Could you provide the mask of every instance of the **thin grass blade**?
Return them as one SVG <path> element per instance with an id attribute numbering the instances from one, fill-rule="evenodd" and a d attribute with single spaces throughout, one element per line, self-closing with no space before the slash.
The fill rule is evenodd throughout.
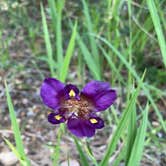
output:
<path id="1" fill-rule="evenodd" d="M 137 131 L 136 122 L 136 100 L 134 105 L 133 103 L 133 110 L 130 116 L 128 129 L 127 138 L 127 143 L 126 152 L 126 156 L 125 161 L 128 162 L 132 149 L 136 135 Z"/>
<path id="2" fill-rule="evenodd" d="M 97 46 L 94 36 L 89 35 L 90 46 L 92 54 L 94 58 L 96 64 L 99 68 L 101 67 L 100 64 L 100 60 Z M 84 0 L 82 0 L 82 2 L 84 10 L 85 20 L 87 27 L 89 34 L 93 33 L 93 26 L 89 12 L 88 5 L 86 1 Z"/>
<path id="3" fill-rule="evenodd" d="M 57 139 L 56 144 L 53 150 L 54 150 L 53 155 L 52 153 L 53 162 L 53 166 L 59 166 L 59 162 L 60 152 L 60 145 L 62 134 L 63 133 L 62 130 L 62 126 L 60 126 L 60 127 L 57 134 Z"/>
<path id="4" fill-rule="evenodd" d="M 20 155 L 18 151 L 11 142 L 7 139 L 3 138 L 6 143 L 12 151 L 16 156 L 20 162 L 22 166 L 30 166 L 27 162 L 23 160 L 21 155 Z"/>
<path id="5" fill-rule="evenodd" d="M 51 75 L 51 76 L 55 76 L 54 69 L 54 62 L 53 58 L 52 49 L 51 43 L 49 35 L 48 28 L 46 20 L 46 17 L 44 11 L 43 6 L 41 3 L 41 8 L 42 22 L 43 26 L 44 36 L 46 47 L 48 59 L 48 64 L 50 69 Z"/>
<path id="6" fill-rule="evenodd" d="M 56 37 L 56 26 L 57 28 L 56 24 L 57 12 L 56 7 L 55 0 L 48 0 L 49 8 L 50 8 L 51 16 L 53 27 L 53 29 Z"/>
<path id="7" fill-rule="evenodd" d="M 134 143 L 130 157 L 129 161 L 127 166 L 138 166 L 140 165 L 140 161 L 142 156 L 144 145 L 145 140 L 146 132 L 148 121 L 148 114 L 149 106 L 147 103 L 145 110 L 143 114 L 143 119 L 141 123 L 141 125 L 138 130 Z"/>
<path id="8" fill-rule="evenodd" d="M 89 166 L 89 163 L 83 151 L 81 146 L 77 140 L 77 138 L 73 137 L 78 151 L 80 156 L 81 161 L 81 165 L 84 166 Z"/>
<path id="9" fill-rule="evenodd" d="M 86 63 L 88 67 L 92 73 L 95 79 L 99 80 L 101 79 L 100 76 L 99 67 L 98 69 L 97 65 L 94 60 L 90 52 L 82 40 L 78 32 L 77 34 L 77 41 L 83 55 Z"/>
<path id="10" fill-rule="evenodd" d="M 158 39 L 159 44 L 163 59 L 163 62 L 166 68 L 166 43 L 164 38 L 164 34 L 162 29 L 160 21 L 160 16 L 159 18 L 158 12 L 156 7 L 155 2 L 154 0 L 146 0 L 150 13 L 154 26 Z"/>
<path id="11" fill-rule="evenodd" d="M 133 110 L 133 105 L 135 104 L 137 96 L 138 96 L 141 86 L 143 79 L 145 75 L 145 72 L 142 77 L 141 82 L 139 83 L 137 88 L 133 94 L 131 100 L 130 98 L 128 105 L 127 103 L 127 107 L 123 113 L 121 119 L 113 136 L 111 141 L 108 146 L 107 150 L 101 162 L 100 161 L 100 166 L 107 166 L 108 164 L 109 159 L 112 154 L 114 151 L 116 147 L 117 143 L 122 135 L 122 134 L 124 131 L 128 123 L 129 117 L 130 117 Z"/>
<path id="12" fill-rule="evenodd" d="M 10 115 L 11 122 L 13 133 L 14 131 L 14 136 L 16 144 L 16 147 L 18 152 L 21 156 L 22 160 L 23 160 L 28 164 L 26 165 L 30 165 L 29 161 L 26 156 L 24 150 L 23 141 L 22 143 L 21 134 L 19 128 L 19 126 L 17 122 L 15 113 L 14 108 L 11 97 L 9 91 L 6 81 L 5 82 L 5 86 L 7 101 L 9 111 Z"/>
<path id="13" fill-rule="evenodd" d="M 115 73 L 115 77 L 116 75 L 118 79 L 121 83 L 124 83 L 123 77 L 121 76 L 120 72 L 117 68 L 115 64 L 113 62 L 111 58 L 111 57 L 101 45 L 99 45 L 100 50 L 102 51 L 103 55 L 107 61 L 108 65 L 109 63 L 110 69 L 111 71 Z M 115 78 L 114 78 L 115 80 L 117 79 Z"/>
<path id="14" fill-rule="evenodd" d="M 99 39 L 107 45 L 108 45 L 109 48 L 112 49 L 112 50 L 119 58 L 127 68 L 136 79 L 137 82 L 140 83 L 141 79 L 135 70 L 125 58 L 109 41 L 104 38 L 99 36 L 95 36 Z M 144 91 L 144 92 L 151 104 L 154 109 L 155 112 L 159 119 L 159 121 L 161 124 L 165 132 L 166 130 L 166 125 L 161 114 L 156 105 L 153 98 L 150 93 L 148 89 L 146 87 L 144 83 L 141 83 L 141 86 Z"/>
<path id="15" fill-rule="evenodd" d="M 55 2 L 57 11 L 56 15 L 56 47 L 57 53 L 56 51 L 57 55 L 57 62 L 59 71 L 58 73 L 59 75 L 61 70 L 63 59 L 63 49 L 62 34 L 62 12 L 65 2 L 65 0 L 56 0 Z M 51 20 L 54 21 L 55 21 L 55 20 Z"/>
<path id="16" fill-rule="evenodd" d="M 65 82 L 69 67 L 69 65 L 71 60 L 72 54 L 73 56 L 73 51 L 75 46 L 75 42 L 77 29 L 77 22 L 76 22 L 73 28 L 72 34 L 68 45 L 66 53 L 64 59 L 61 71 L 60 72 L 60 80 L 63 82 Z"/>

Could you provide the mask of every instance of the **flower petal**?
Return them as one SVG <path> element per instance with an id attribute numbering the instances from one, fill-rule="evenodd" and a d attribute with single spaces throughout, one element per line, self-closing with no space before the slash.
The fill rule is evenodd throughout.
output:
<path id="1" fill-rule="evenodd" d="M 114 90 L 108 90 L 110 91 L 105 91 L 99 95 L 97 95 L 94 97 L 95 105 L 95 106 L 98 111 L 102 111 L 106 109 L 112 105 L 116 99 L 117 98 L 116 91 Z"/>
<path id="2" fill-rule="evenodd" d="M 86 84 L 82 91 L 83 93 L 89 96 L 93 96 L 103 91 L 109 90 L 110 88 L 110 84 L 107 82 L 105 82 L 93 80 L 93 81 L 90 82 Z"/>
<path id="3" fill-rule="evenodd" d="M 62 115 L 55 113 L 50 113 L 48 116 L 48 121 L 53 124 L 57 124 L 65 122 L 65 117 Z"/>
<path id="4" fill-rule="evenodd" d="M 106 109 L 113 104 L 113 103 L 117 97 L 116 92 L 115 90 L 111 89 L 110 84 L 108 82 L 96 81 L 92 81 L 87 84 L 86 85 L 83 89 L 81 93 L 82 94 L 92 101 L 97 111 L 101 111 Z"/>
<path id="5" fill-rule="evenodd" d="M 67 123 L 68 128 L 72 134 L 76 135 L 78 137 L 92 137 L 95 133 L 95 128 L 90 125 L 88 120 L 80 119 L 79 119 L 75 117 L 70 117 Z"/>
<path id="6" fill-rule="evenodd" d="M 46 78 L 42 84 L 40 92 L 41 97 L 44 103 L 44 104 L 53 109 L 58 109 L 60 100 L 60 96 L 59 96 L 61 91 L 64 89 L 65 85 L 59 81 L 53 78 Z"/>
<path id="7" fill-rule="evenodd" d="M 100 129 L 104 127 L 104 121 L 100 118 L 96 116 L 94 117 L 90 117 L 89 120 L 90 125 L 97 129 Z"/>
<path id="8" fill-rule="evenodd" d="M 68 84 L 64 87 L 64 91 L 66 99 L 74 98 L 77 99 L 79 98 L 79 90 L 76 86 L 71 84 Z"/>

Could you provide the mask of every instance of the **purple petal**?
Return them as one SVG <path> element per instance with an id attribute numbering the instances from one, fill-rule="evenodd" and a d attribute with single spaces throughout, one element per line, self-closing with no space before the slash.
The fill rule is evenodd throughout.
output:
<path id="1" fill-rule="evenodd" d="M 90 125 L 97 129 L 100 129 L 104 127 L 104 121 L 100 118 L 96 116 L 94 117 L 90 117 L 89 120 Z"/>
<path id="2" fill-rule="evenodd" d="M 93 103 L 97 111 L 101 111 L 106 109 L 113 104 L 113 103 L 116 99 L 117 98 L 116 91 L 112 89 L 111 90 L 110 84 L 107 82 L 96 81 L 92 81 L 90 82 L 83 88 L 82 93 L 82 94 L 90 99 Z"/>
<path id="3" fill-rule="evenodd" d="M 105 91 L 99 95 L 97 95 L 94 97 L 95 105 L 96 109 L 99 111 L 105 110 L 106 109 L 112 105 L 116 99 L 117 98 L 116 91 L 114 90 L 108 90 L 110 91 Z"/>
<path id="4" fill-rule="evenodd" d="M 65 85 L 59 81 L 53 78 L 46 78 L 42 84 L 41 88 L 40 93 L 42 100 L 44 103 L 44 104 L 53 109 L 58 109 L 60 101 L 60 95 L 59 97 L 60 92 L 64 89 Z"/>
<path id="5" fill-rule="evenodd" d="M 64 89 L 64 91 L 66 99 L 74 98 L 78 99 L 79 97 L 79 90 L 76 86 L 71 84 L 67 84 Z"/>
<path id="6" fill-rule="evenodd" d="M 83 93 L 89 96 L 93 96 L 103 91 L 103 90 L 106 91 L 104 90 L 109 90 L 110 88 L 110 84 L 108 82 L 96 81 L 94 80 L 86 84 L 82 91 Z"/>
<path id="7" fill-rule="evenodd" d="M 65 122 L 65 117 L 63 115 L 56 113 L 50 113 L 48 116 L 48 121 L 53 124 L 57 124 Z"/>
<path id="8" fill-rule="evenodd" d="M 72 134 L 76 135 L 78 137 L 92 137 L 95 133 L 95 128 L 90 125 L 88 120 L 83 119 L 79 119 L 75 117 L 71 117 L 71 119 L 70 117 L 67 123 L 68 128 Z"/>

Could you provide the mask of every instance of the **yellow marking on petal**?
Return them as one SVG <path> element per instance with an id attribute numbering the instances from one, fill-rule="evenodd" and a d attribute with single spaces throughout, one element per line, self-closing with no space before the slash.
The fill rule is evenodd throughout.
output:
<path id="1" fill-rule="evenodd" d="M 72 89 L 71 89 L 69 93 L 70 98 L 71 97 L 75 97 L 76 95 L 75 91 Z"/>
<path id="2" fill-rule="evenodd" d="M 48 114 L 49 115 L 53 112 L 49 111 Z"/>
<path id="3" fill-rule="evenodd" d="M 59 120 L 63 117 L 59 115 L 55 115 L 54 118 L 57 120 Z"/>
<path id="4" fill-rule="evenodd" d="M 93 125 L 94 124 L 98 122 L 95 118 L 91 118 L 90 121 Z"/>

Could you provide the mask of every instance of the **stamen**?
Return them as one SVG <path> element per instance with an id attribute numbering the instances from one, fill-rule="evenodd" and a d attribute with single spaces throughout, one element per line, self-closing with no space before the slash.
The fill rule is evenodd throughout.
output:
<path id="1" fill-rule="evenodd" d="M 57 120 L 59 120 L 63 117 L 59 115 L 55 115 L 54 118 Z"/>
<path id="2" fill-rule="evenodd" d="M 93 125 L 94 124 L 98 122 L 95 118 L 91 118 L 90 121 Z"/>
<path id="3" fill-rule="evenodd" d="M 70 98 L 71 97 L 75 97 L 76 95 L 74 90 L 72 88 L 69 93 Z"/>

